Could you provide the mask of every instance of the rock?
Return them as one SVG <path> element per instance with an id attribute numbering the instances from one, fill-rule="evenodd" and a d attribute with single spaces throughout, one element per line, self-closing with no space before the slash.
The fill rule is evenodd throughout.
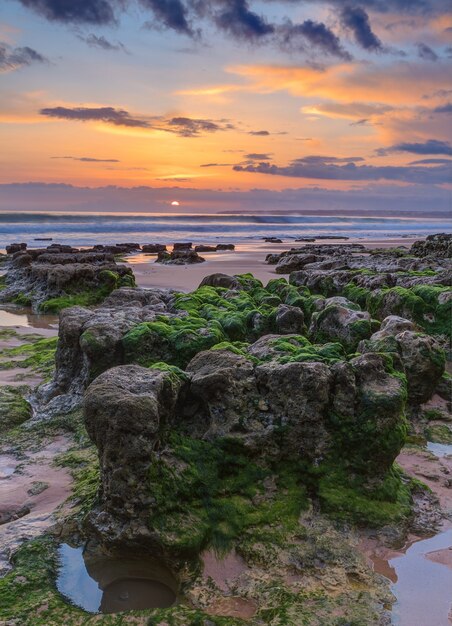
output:
<path id="1" fill-rule="evenodd" d="M 30 303 L 35 311 L 57 312 L 62 308 L 82 301 L 91 304 L 99 302 L 114 289 L 122 285 L 135 285 L 132 270 L 126 266 L 116 264 L 113 255 L 97 252 L 71 253 L 46 250 L 42 251 L 20 251 L 12 255 L 5 280 L 6 286 L 0 293 L 0 301 L 11 302 Z"/>
<path id="2" fill-rule="evenodd" d="M 441 258 L 452 258 L 452 234 L 441 233 L 441 234 L 428 235 L 425 241 L 415 241 L 411 247 L 410 253 L 416 256 L 420 257 L 433 256 Z"/>
<path id="3" fill-rule="evenodd" d="M 276 312 L 275 321 L 276 330 L 280 334 L 302 334 L 305 328 L 303 311 L 298 307 L 282 304 L 278 305 Z"/>
<path id="4" fill-rule="evenodd" d="M 192 247 L 192 243 L 190 242 L 178 242 L 173 244 L 173 251 L 186 250 L 190 250 Z"/>
<path id="5" fill-rule="evenodd" d="M 277 264 L 275 269 L 276 273 L 281 274 L 288 274 L 294 271 L 302 269 L 306 265 L 314 262 L 318 260 L 318 256 L 311 254 L 292 254 L 285 257 L 281 258 Z"/>
<path id="6" fill-rule="evenodd" d="M 349 351 L 354 351 L 357 347 L 360 341 L 370 337 L 372 333 L 371 315 L 366 311 L 355 310 L 354 306 L 351 307 L 333 303 L 330 305 L 326 299 L 323 310 L 312 315 L 309 335 L 312 341 L 318 343 L 322 343 L 330 341 L 338 341 Z"/>
<path id="7" fill-rule="evenodd" d="M 171 253 L 165 252 L 159 252 L 155 263 L 170 264 L 179 265 L 200 263 L 205 261 L 204 257 L 199 256 L 196 251 L 186 248 L 179 249 L 174 249 Z"/>
<path id="8" fill-rule="evenodd" d="M 114 518 L 148 518 L 152 510 L 153 498 L 149 482 L 149 472 L 160 443 L 173 423 L 177 399 L 184 381 L 172 372 L 145 368 L 133 365 L 112 368 L 100 375 L 87 389 L 84 400 L 84 419 L 87 432 L 98 449 L 101 466 L 101 484 L 99 496 L 99 508 L 104 515 L 97 520 L 96 512 L 91 514 L 91 523 L 95 528 L 97 523 L 105 524 L 105 514 Z"/>
<path id="9" fill-rule="evenodd" d="M 146 244 L 142 245 L 141 250 L 145 253 L 149 253 L 153 254 L 165 251 L 167 250 L 167 246 L 163 244 L 159 244 L 153 243 L 155 244 Z"/>
<path id="10" fill-rule="evenodd" d="M 27 244 L 25 243 L 12 243 L 14 244 L 7 245 L 6 248 L 6 253 L 8 254 L 12 254 L 16 252 L 23 251 L 27 249 Z"/>
<path id="11" fill-rule="evenodd" d="M 393 316 L 384 321 L 384 325 L 380 331 L 371 336 L 369 340 L 361 342 L 357 349 L 361 352 L 379 352 L 394 353 L 399 358 L 406 376 L 408 385 L 408 401 L 411 406 L 418 406 L 426 402 L 431 398 L 444 373 L 445 363 L 444 351 L 434 338 L 408 329 L 397 332 L 404 326 L 408 326 L 408 321 Z"/>
<path id="12" fill-rule="evenodd" d="M 23 398 L 25 390 L 24 388 L 9 386 L 0 386 L 0 433 L 4 433 L 13 428 L 21 424 L 32 417 L 32 408 L 28 401 Z"/>
<path id="13" fill-rule="evenodd" d="M 276 237 L 268 237 L 264 238 L 264 240 L 265 242 L 270 243 L 279 244 L 284 242 L 280 239 Z"/>
<path id="14" fill-rule="evenodd" d="M 216 249 L 218 251 L 235 250 L 235 245 L 233 244 L 217 244 Z"/>
<path id="15" fill-rule="evenodd" d="M 198 245 L 194 247 L 196 253 L 197 252 L 215 252 L 217 251 L 217 247 L 216 246 L 202 245 Z"/>
<path id="16" fill-rule="evenodd" d="M 241 288 L 240 282 L 233 276 L 221 273 L 217 273 L 205 276 L 198 287 L 208 286 L 215 287 L 220 287 L 228 289 L 236 290 Z"/>

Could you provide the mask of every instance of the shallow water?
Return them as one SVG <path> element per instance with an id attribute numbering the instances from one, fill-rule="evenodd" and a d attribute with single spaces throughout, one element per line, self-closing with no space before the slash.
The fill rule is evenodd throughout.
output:
<path id="1" fill-rule="evenodd" d="M 452 444 L 444 444 L 429 442 L 427 442 L 427 449 L 437 457 L 440 458 L 447 456 L 452 456 Z"/>
<path id="2" fill-rule="evenodd" d="M 157 561 L 150 559 L 136 559 L 87 555 L 82 547 L 75 548 L 63 543 L 59 548 L 60 568 L 56 583 L 58 591 L 75 605 L 91 613 L 112 613 L 149 608 L 166 608 L 175 604 L 177 597 L 177 585 L 170 572 Z"/>
<path id="3" fill-rule="evenodd" d="M 10 326 L 15 327 L 17 326 L 22 327 L 46 330 L 56 330 L 58 323 L 58 316 L 45 314 L 36 314 L 31 312 L 30 309 L 22 307 L 5 306 L 0 308 L 0 327 Z"/>
<path id="4" fill-rule="evenodd" d="M 427 555 L 433 552 L 450 550 L 452 543 L 452 529 L 448 529 L 432 537 L 409 543 L 405 548 L 403 553 L 388 559 L 371 556 L 376 571 L 391 580 L 392 591 L 397 600 L 392 609 L 392 623 L 396 626 L 451 626 L 452 621 L 449 617 L 452 606 L 452 569 L 447 565 L 429 559 Z"/>

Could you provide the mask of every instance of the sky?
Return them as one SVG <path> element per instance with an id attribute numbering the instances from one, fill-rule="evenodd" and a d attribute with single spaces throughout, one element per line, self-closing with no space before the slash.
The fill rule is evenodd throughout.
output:
<path id="1" fill-rule="evenodd" d="M 317 211 L 406 212 L 452 212 L 452 12 L 449 0 L 259 0 L 2 0 L 0 10 L 0 210 L 74 210 L 175 211 L 170 202 L 179 201 L 178 210 L 215 212 L 229 210 Z"/>

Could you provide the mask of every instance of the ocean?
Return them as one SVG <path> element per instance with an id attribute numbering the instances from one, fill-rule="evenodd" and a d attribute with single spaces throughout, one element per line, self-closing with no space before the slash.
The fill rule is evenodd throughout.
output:
<path id="1" fill-rule="evenodd" d="M 125 242 L 170 244 L 176 241 L 191 241 L 195 243 L 221 243 L 248 244 L 257 243 L 265 237 L 276 237 L 286 240 L 293 240 L 300 237 L 335 236 L 363 239 L 378 239 L 406 237 L 420 237 L 439 232 L 452 232 L 452 219 L 430 218 L 413 218 L 285 215 L 213 215 L 161 214 L 74 214 L 70 215 L 58 213 L 0 213 L 0 249 L 13 242 L 25 242 L 31 247 L 41 247 L 49 244 L 35 240 L 50 237 L 53 243 L 62 243 L 77 246 L 87 246 Z"/>

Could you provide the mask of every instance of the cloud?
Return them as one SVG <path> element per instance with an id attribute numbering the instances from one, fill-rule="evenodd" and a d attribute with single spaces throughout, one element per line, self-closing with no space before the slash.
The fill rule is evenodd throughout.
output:
<path id="1" fill-rule="evenodd" d="M 452 102 L 451 102 L 441 105 L 438 106 L 433 109 L 433 112 L 438 113 L 452 113 Z"/>
<path id="2" fill-rule="evenodd" d="M 422 159 L 413 161 L 408 164 L 411 165 L 422 165 L 443 164 L 448 164 L 452 165 L 452 161 L 451 159 L 441 158 L 429 158 L 425 159 Z"/>
<path id="3" fill-rule="evenodd" d="M 61 159 L 78 161 L 82 162 L 109 163 L 119 163 L 120 161 L 121 160 L 115 159 L 102 159 L 91 157 L 85 157 L 63 156 L 52 156 L 51 159 Z"/>
<path id="4" fill-rule="evenodd" d="M 48 59 L 29 46 L 12 48 L 6 43 L 0 41 L 0 73 L 12 71 L 29 66 L 35 63 L 49 63 Z"/>
<path id="5" fill-rule="evenodd" d="M 342 46 L 340 40 L 337 35 L 322 22 L 316 22 L 309 19 L 299 24 L 294 24 L 289 20 L 278 29 L 282 37 L 282 45 L 291 49 L 296 48 L 302 51 L 306 50 L 305 44 L 310 49 L 314 47 L 326 54 L 340 58 L 344 60 L 352 60 L 351 56 Z"/>
<path id="6" fill-rule="evenodd" d="M 347 5 L 342 11 L 340 17 L 343 26 L 352 32 L 357 43 L 366 50 L 377 52 L 382 52 L 384 48 L 381 41 L 372 31 L 368 15 L 364 9 L 358 6 L 352 7 Z"/>
<path id="7" fill-rule="evenodd" d="M 248 134 L 254 136 L 269 136 L 271 133 L 267 130 L 258 130 L 256 131 L 249 131 Z"/>
<path id="8" fill-rule="evenodd" d="M 358 165 L 351 161 L 363 160 L 360 158 L 351 160 L 328 157 L 312 156 L 314 157 L 304 157 L 291 161 L 289 165 L 280 166 L 266 162 L 244 165 L 238 164 L 233 167 L 234 171 L 241 172 L 255 173 L 305 179 L 315 179 L 345 181 L 375 181 L 388 180 L 420 184 L 438 184 L 450 182 L 451 170 L 447 165 L 439 165 L 431 167 L 413 166 L 388 166 Z"/>
<path id="9" fill-rule="evenodd" d="M 108 51 L 121 51 L 126 52 L 125 46 L 119 41 L 115 44 L 106 39 L 104 36 L 98 36 L 92 33 L 87 36 L 78 35 L 79 39 L 85 42 L 91 47 L 95 48 L 99 48 Z"/>
<path id="10" fill-rule="evenodd" d="M 204 163 L 206 164 L 202 164 L 199 166 L 203 168 L 218 167 L 224 167 L 234 165 L 230 163 Z"/>
<path id="11" fill-rule="evenodd" d="M 146 120 L 133 117 L 127 111 L 120 109 L 116 109 L 112 107 L 68 107 L 58 106 L 56 107 L 44 108 L 39 111 L 41 115 L 53 118 L 81 121 L 98 121 L 117 126 L 144 128 L 151 128 L 151 124 Z"/>
<path id="12" fill-rule="evenodd" d="M 271 159 L 271 155 L 266 153 L 250 153 L 243 156 L 247 160 L 251 160 L 251 161 L 255 160 L 262 161 L 269 160 Z"/>
<path id="13" fill-rule="evenodd" d="M 19 0 L 21 4 L 33 10 L 45 18 L 51 21 L 58 21 L 68 23 L 84 23 L 102 25 L 110 24 L 115 22 L 115 17 L 111 2 L 107 0 Z"/>
<path id="14" fill-rule="evenodd" d="M 194 32 L 191 27 L 188 20 L 188 11 L 184 4 L 179 0 L 140 0 L 143 6 L 152 10 L 157 21 L 157 24 L 147 22 L 146 26 L 150 27 L 157 26 L 163 26 L 166 28 L 171 29 L 181 34 L 193 36 Z"/>
<path id="15" fill-rule="evenodd" d="M 197 119 L 185 117 L 174 117 L 166 121 L 167 126 L 161 129 L 170 132 L 176 132 L 179 136 L 188 137 L 196 137 L 203 133 L 230 130 L 234 129 L 234 126 L 230 122 L 217 121 L 206 119 Z"/>
<path id="16" fill-rule="evenodd" d="M 417 45 L 417 49 L 419 58 L 430 61 L 434 62 L 438 61 L 439 58 L 437 54 L 430 47 L 423 43 L 418 43 Z"/>
<path id="17" fill-rule="evenodd" d="M 325 102 L 319 104 L 302 107 L 302 112 L 311 115 L 323 115 L 328 117 L 337 118 L 354 119 L 358 118 L 358 120 L 368 119 L 373 117 L 380 116 L 392 110 L 391 106 L 375 103 L 351 102 Z"/>
<path id="18" fill-rule="evenodd" d="M 275 29 L 273 25 L 269 23 L 261 16 L 251 11 L 246 0 L 226 0 L 222 9 L 214 14 L 214 20 L 217 27 L 232 34 L 237 39 L 251 40 L 260 38 L 273 33 Z"/>
<path id="19" fill-rule="evenodd" d="M 197 137 L 207 133 L 234 130 L 235 126 L 227 120 L 200 119 L 187 117 L 143 116 L 136 116 L 123 109 L 111 107 L 74 107 L 59 106 L 40 109 L 40 114 L 47 117 L 72 121 L 93 122 L 99 122 L 114 126 L 133 128 L 140 128 L 171 133 L 187 138 Z"/>
<path id="20" fill-rule="evenodd" d="M 417 142 L 411 143 L 407 142 L 403 142 L 384 148 L 379 149 L 375 152 L 381 156 L 382 156 L 395 152 L 405 152 L 422 155 L 440 155 L 442 154 L 452 156 L 452 145 L 449 143 L 444 141 L 433 139 L 429 139 L 423 143 Z"/>

